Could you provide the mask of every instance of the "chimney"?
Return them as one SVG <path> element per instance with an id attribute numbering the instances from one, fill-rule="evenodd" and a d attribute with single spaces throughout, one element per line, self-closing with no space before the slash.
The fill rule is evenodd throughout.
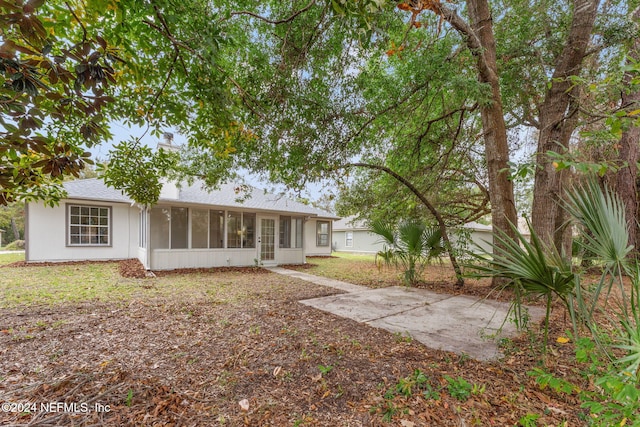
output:
<path id="1" fill-rule="evenodd" d="M 163 148 L 166 151 L 178 151 L 180 147 L 175 145 L 173 145 L 173 142 L 174 134 L 170 132 L 164 132 L 163 135 L 163 139 L 157 143 L 157 149 Z"/>
<path id="2" fill-rule="evenodd" d="M 162 187 L 160 195 L 160 199 L 169 199 L 178 200 L 180 197 L 180 190 L 176 184 L 176 183 L 165 178 L 161 178 Z M 157 150 L 162 149 L 168 152 L 178 152 L 181 146 L 173 145 L 173 140 L 174 134 L 170 132 L 164 132 L 162 136 L 162 140 L 159 141 L 157 145 Z"/>

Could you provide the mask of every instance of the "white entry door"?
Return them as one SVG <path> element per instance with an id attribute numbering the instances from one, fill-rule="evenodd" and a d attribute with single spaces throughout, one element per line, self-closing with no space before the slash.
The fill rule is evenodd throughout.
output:
<path id="1" fill-rule="evenodd" d="M 276 222 L 275 218 L 261 218 L 260 227 L 260 259 L 262 262 L 271 263 L 275 261 L 275 244 Z"/>

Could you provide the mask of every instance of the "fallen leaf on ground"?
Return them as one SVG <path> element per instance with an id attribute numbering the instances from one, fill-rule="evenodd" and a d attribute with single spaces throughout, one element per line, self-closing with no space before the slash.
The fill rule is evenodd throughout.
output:
<path id="1" fill-rule="evenodd" d="M 273 376 L 276 377 L 277 377 L 280 372 L 281 372 L 282 368 L 283 367 L 279 366 L 275 368 L 273 372 Z"/>

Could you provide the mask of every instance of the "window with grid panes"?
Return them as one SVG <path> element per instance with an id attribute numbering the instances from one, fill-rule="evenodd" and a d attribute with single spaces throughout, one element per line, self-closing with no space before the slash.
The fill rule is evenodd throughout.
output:
<path id="1" fill-rule="evenodd" d="M 68 220 L 68 238 L 67 242 L 69 246 L 110 246 L 110 226 L 111 208 L 102 206 L 81 205 L 67 204 Z"/>

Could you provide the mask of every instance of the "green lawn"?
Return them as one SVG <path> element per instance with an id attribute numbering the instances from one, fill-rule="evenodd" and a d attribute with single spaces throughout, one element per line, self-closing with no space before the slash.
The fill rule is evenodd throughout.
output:
<path id="1" fill-rule="evenodd" d="M 239 292 L 234 286 L 242 284 L 252 276 L 239 272 L 227 272 L 220 274 L 193 273 L 169 275 L 160 277 L 143 279 L 124 278 L 119 273 L 117 262 L 68 265 L 34 266 L 16 268 L 8 266 L 2 267 L 0 278 L 0 308 L 7 308 L 40 304 L 51 305 L 92 301 L 111 302 L 146 301 L 158 298 L 184 299 L 186 300 L 203 299 L 217 304 L 238 301 L 250 295 L 249 291 Z M 25 259 L 23 254 L 1 254 L 0 266 Z"/>
<path id="2" fill-rule="evenodd" d="M 306 261 L 313 266 L 303 271 L 308 273 L 345 281 L 352 283 L 373 287 L 394 286 L 402 286 L 402 271 L 397 269 L 393 266 L 377 265 L 374 254 L 357 254 L 334 252 L 332 258 L 310 257 Z M 447 262 L 436 263 L 426 266 L 422 276 L 424 281 L 440 281 L 444 280 L 455 281 L 454 273 Z"/>
<path id="3" fill-rule="evenodd" d="M 20 261 L 24 261 L 25 255 L 24 257 L 24 252 L 20 253 L 10 253 L 0 254 L 0 266 L 1 266 L 15 262 Z"/>

